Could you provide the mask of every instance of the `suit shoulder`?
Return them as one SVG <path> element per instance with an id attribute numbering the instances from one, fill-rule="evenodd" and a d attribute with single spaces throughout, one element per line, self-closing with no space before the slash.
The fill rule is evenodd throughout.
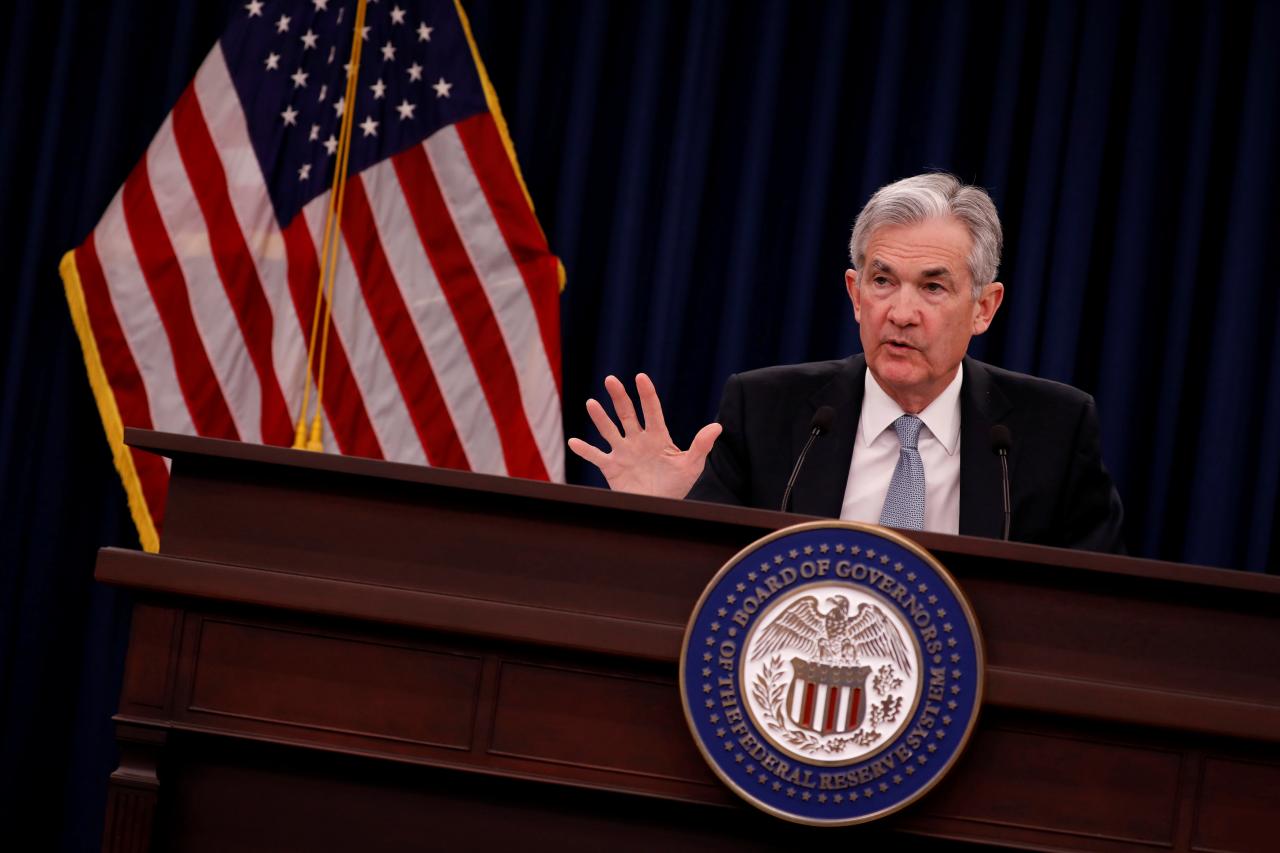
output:
<path id="1" fill-rule="evenodd" d="M 856 357 L 841 359 L 764 367 L 735 374 L 730 381 L 737 382 L 750 389 L 769 389 L 782 387 L 793 388 L 817 388 L 846 372 L 854 370 Z"/>
<path id="2" fill-rule="evenodd" d="M 974 360 L 973 365 L 977 368 L 986 372 L 987 378 L 993 386 L 998 387 L 1014 405 L 1027 404 L 1048 403 L 1076 408 L 1094 404 L 1092 396 L 1076 387 L 1063 383 L 997 367 Z"/>

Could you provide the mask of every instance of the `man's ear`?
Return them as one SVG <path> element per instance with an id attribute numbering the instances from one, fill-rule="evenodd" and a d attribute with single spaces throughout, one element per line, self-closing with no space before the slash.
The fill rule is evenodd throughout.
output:
<path id="1" fill-rule="evenodd" d="M 846 288 L 852 303 L 854 311 L 855 321 L 860 323 L 860 291 L 857 285 L 857 271 L 853 269 L 847 269 L 845 274 Z"/>
<path id="2" fill-rule="evenodd" d="M 992 282 L 985 286 L 975 305 L 975 309 L 973 325 L 973 335 L 980 335 L 988 329 L 1003 299 L 1004 285 L 999 282 Z"/>

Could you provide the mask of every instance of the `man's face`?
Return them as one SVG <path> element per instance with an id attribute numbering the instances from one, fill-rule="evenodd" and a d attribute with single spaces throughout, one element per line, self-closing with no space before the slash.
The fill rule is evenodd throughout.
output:
<path id="1" fill-rule="evenodd" d="M 886 392 L 907 412 L 919 413 L 953 380 L 972 336 L 986 331 L 1003 297 L 1003 285 L 997 282 L 986 284 L 979 299 L 973 298 L 968 260 L 971 238 L 960 220 L 950 217 L 911 225 L 882 227 L 870 235 L 861 271 L 847 270 L 846 280 L 869 369 Z"/>

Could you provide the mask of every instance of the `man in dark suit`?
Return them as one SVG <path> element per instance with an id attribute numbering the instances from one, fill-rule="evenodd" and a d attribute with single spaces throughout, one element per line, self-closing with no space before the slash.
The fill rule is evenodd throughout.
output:
<path id="1" fill-rule="evenodd" d="M 994 280 L 1003 242 L 999 220 L 988 194 L 945 174 L 925 174 L 884 186 L 869 200 L 854 225 L 846 282 L 865 354 L 840 361 L 770 368 L 730 377 L 716 422 L 702 429 L 686 452 L 671 443 L 653 384 L 642 374 L 636 380 L 646 424 L 640 425 L 626 390 L 614 376 L 605 380 L 622 431 L 593 399 L 586 407 L 610 447 L 610 454 L 572 438 L 569 449 L 601 468 L 614 489 L 770 508 L 779 508 L 794 462 L 810 434 L 816 410 L 827 405 L 835 412 L 796 480 L 790 507 L 797 512 L 876 522 L 890 526 L 999 537 L 1004 521 L 1000 460 L 993 451 L 992 427 L 1002 425 L 1010 438 L 1011 539 L 1043 544 L 1110 551 L 1121 550 L 1121 504 L 1101 459 L 1097 420 L 1092 399 L 1075 388 L 987 366 L 965 356 L 970 337 L 985 332 L 1003 300 L 1004 285 Z"/>

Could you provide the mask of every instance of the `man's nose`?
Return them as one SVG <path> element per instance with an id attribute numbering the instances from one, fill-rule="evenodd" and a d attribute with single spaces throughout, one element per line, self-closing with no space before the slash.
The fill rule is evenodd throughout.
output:
<path id="1" fill-rule="evenodd" d="M 913 288 L 905 287 L 898 287 L 890 299 L 887 318 L 893 325 L 904 326 L 912 325 L 918 322 L 919 312 L 919 304 Z"/>

